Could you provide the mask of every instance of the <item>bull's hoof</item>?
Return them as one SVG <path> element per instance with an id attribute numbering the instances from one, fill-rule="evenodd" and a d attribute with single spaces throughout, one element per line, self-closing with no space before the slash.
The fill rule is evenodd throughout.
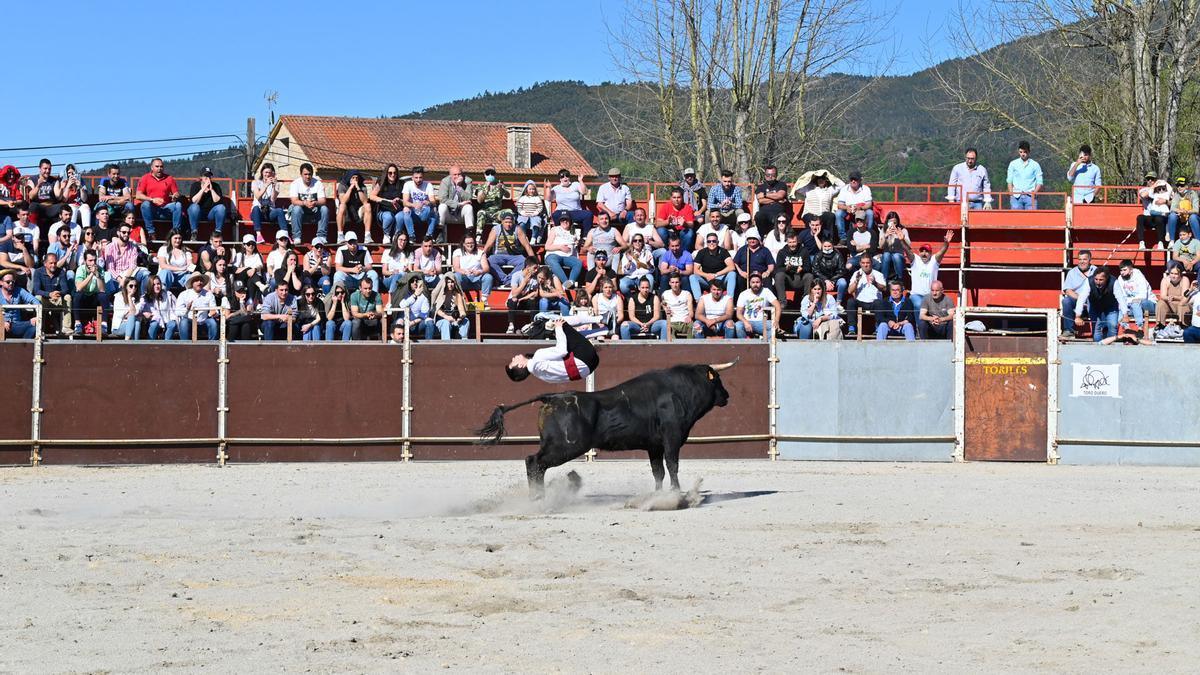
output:
<path id="1" fill-rule="evenodd" d="M 575 493 L 580 491 L 582 484 L 582 479 L 576 471 L 572 470 L 567 474 L 568 483 L 570 492 Z"/>

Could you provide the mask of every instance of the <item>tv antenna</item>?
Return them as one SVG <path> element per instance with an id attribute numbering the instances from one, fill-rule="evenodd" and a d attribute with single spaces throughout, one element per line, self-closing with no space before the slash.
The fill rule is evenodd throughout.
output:
<path id="1" fill-rule="evenodd" d="M 275 122 L 275 107 L 279 97 L 278 91 L 272 90 L 267 90 L 264 94 L 264 99 L 266 100 L 270 113 L 270 123 L 273 128 Z"/>

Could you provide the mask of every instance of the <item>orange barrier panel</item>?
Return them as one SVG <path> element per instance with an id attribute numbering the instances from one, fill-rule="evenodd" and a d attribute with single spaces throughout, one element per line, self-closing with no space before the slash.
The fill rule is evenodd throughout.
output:
<path id="1" fill-rule="evenodd" d="M 1083 229 L 1109 229 L 1127 231 L 1131 230 L 1135 227 L 1137 216 L 1141 214 L 1143 210 L 1139 204 L 1094 204 L 1073 204 L 1072 231 Z"/>

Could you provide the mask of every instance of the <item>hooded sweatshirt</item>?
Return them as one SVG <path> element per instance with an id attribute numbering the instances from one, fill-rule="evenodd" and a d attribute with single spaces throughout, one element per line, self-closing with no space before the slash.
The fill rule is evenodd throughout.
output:
<path id="1" fill-rule="evenodd" d="M 1134 269 L 1127 280 L 1119 275 L 1114 280 L 1114 293 L 1122 315 L 1126 314 L 1131 303 L 1145 300 L 1151 297 L 1152 289 L 1140 270 Z"/>

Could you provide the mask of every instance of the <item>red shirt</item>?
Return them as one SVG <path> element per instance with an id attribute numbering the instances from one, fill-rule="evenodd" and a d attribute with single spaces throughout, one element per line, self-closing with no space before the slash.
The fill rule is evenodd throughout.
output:
<path id="1" fill-rule="evenodd" d="M 160 179 L 154 177 L 152 173 L 148 173 L 139 179 L 137 186 L 137 192 L 145 195 L 152 199 L 157 198 L 163 199 L 165 203 L 171 201 L 171 196 L 179 192 L 175 179 L 171 176 L 166 174 Z"/>
<path id="2" fill-rule="evenodd" d="M 678 230 L 686 229 L 686 224 L 695 222 L 695 214 L 691 204 L 684 203 L 681 208 L 677 210 L 672 203 L 669 201 L 658 206 L 657 215 L 657 219 L 668 221 L 668 224 Z"/>

